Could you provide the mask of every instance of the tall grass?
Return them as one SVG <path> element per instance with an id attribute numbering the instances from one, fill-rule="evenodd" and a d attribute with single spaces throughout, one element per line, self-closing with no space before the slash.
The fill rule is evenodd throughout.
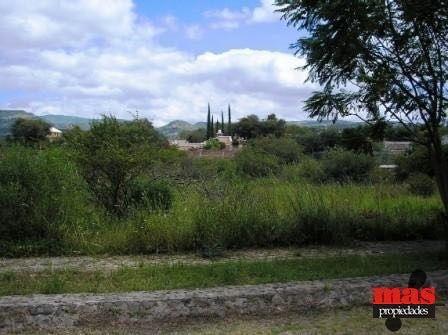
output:
<path id="1" fill-rule="evenodd" d="M 439 237 L 443 227 L 439 216 L 441 205 L 437 197 L 423 198 L 409 194 L 404 187 L 393 185 L 313 185 L 301 183 L 280 182 L 274 179 L 260 179 L 251 181 L 243 180 L 234 183 L 224 182 L 214 182 L 209 185 L 183 187 L 177 190 L 172 209 L 167 212 L 150 213 L 140 212 L 132 218 L 119 221 L 104 217 L 103 223 L 76 226 L 66 231 L 66 237 L 73 249 L 81 253 L 93 254 L 104 253 L 117 254 L 171 252 L 193 250 L 283 246 L 313 244 L 349 244 L 356 240 L 401 240 Z"/>

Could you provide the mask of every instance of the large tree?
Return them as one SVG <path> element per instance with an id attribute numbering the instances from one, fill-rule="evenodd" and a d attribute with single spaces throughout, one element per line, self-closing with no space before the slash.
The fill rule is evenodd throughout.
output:
<path id="1" fill-rule="evenodd" d="M 399 1 L 385 0 L 277 0 L 276 4 L 284 20 L 301 31 L 301 36 L 292 46 L 296 53 L 307 58 L 305 67 L 309 72 L 309 79 L 321 84 L 322 90 L 313 94 L 304 104 L 311 117 L 335 119 L 354 115 L 367 122 L 375 124 L 391 121 L 399 122 L 406 130 L 413 141 L 425 146 L 430 154 L 440 195 L 445 209 L 445 219 L 448 212 L 448 164 L 443 152 L 440 131 L 446 121 L 448 102 L 447 80 L 448 76 L 448 0 L 405 0 Z"/>
<path id="2" fill-rule="evenodd" d="M 45 140 L 48 134 L 49 134 L 50 124 L 40 119 L 31 119 L 17 118 L 11 127 L 12 137 L 16 140 L 28 144 L 33 144 L 38 143 Z"/>

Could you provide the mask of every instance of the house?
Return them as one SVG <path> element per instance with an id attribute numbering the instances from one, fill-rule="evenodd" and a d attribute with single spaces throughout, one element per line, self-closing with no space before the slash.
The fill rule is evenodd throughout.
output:
<path id="1" fill-rule="evenodd" d="M 54 127 L 50 127 L 49 132 L 47 136 L 50 140 L 57 139 L 61 137 L 62 137 L 62 131 Z"/>

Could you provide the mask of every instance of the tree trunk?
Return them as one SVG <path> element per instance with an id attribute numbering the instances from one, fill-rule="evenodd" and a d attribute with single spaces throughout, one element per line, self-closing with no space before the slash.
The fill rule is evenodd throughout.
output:
<path id="1" fill-rule="evenodd" d="M 448 258 L 448 161 L 444 154 L 440 138 L 439 136 L 434 136 L 436 137 L 430 147 L 430 155 L 437 185 L 440 197 L 442 201 L 444 208 L 443 219 L 445 231 L 445 236 L 446 248 L 445 253 Z"/>

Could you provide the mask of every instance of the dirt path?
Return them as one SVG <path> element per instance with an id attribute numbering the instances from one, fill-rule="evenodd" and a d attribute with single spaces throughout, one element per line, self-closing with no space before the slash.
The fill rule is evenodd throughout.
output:
<path id="1" fill-rule="evenodd" d="M 177 263 L 190 264 L 209 264 L 213 262 L 222 262 L 243 260 L 248 261 L 276 259 L 289 259 L 312 258 L 353 255 L 365 255 L 395 253 L 399 254 L 415 252 L 419 252 L 443 250 L 444 246 L 444 241 L 406 241 L 404 242 L 372 242 L 360 243 L 356 247 L 348 248 L 315 247 L 297 248 L 284 248 L 229 251 L 221 258 L 214 260 L 205 259 L 195 254 L 169 255 L 125 256 L 104 256 L 92 257 L 86 256 L 72 257 L 24 258 L 14 259 L 0 258 L 0 273 L 11 272 L 37 272 L 50 269 L 57 270 L 68 269 L 90 271 L 110 271 L 125 267 L 136 267 L 153 264 L 173 264 Z"/>

